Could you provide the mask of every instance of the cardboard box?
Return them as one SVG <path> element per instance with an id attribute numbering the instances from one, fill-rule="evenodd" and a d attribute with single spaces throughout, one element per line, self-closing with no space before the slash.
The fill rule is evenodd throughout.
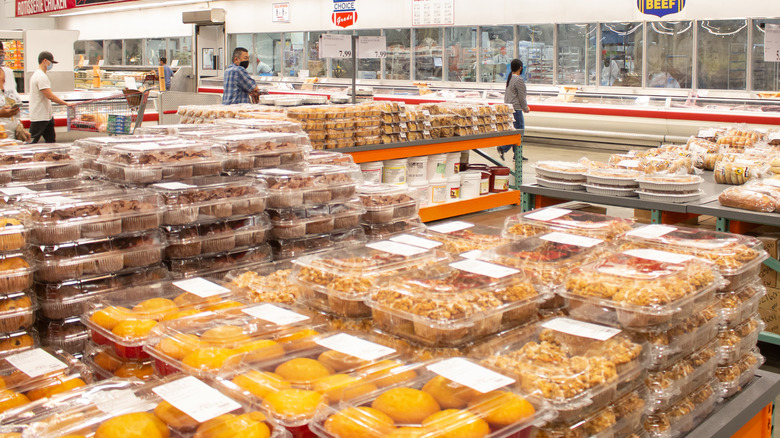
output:
<path id="1" fill-rule="evenodd" d="M 778 259 L 778 252 L 780 244 L 780 233 L 773 232 L 771 233 L 756 234 L 750 233 L 755 237 L 761 241 L 764 245 L 764 248 L 771 258 Z M 773 288 L 778 287 L 778 273 L 763 263 L 759 275 L 763 284 L 768 287 Z"/>
<path id="2" fill-rule="evenodd" d="M 759 313 L 762 319 L 766 323 L 766 327 L 764 330 L 771 333 L 780 334 L 780 318 L 778 318 L 778 312 L 776 311 L 765 310 L 760 308 Z"/>
<path id="3" fill-rule="evenodd" d="M 780 310 L 778 307 L 778 302 L 780 299 L 780 289 L 776 288 L 767 288 L 767 292 L 765 296 L 760 299 L 759 304 L 759 309 L 762 309 L 768 311 L 776 312 Z"/>

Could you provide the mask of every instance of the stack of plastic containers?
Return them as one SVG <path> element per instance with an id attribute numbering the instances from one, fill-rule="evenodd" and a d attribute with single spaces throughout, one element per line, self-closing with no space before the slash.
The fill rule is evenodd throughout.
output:
<path id="1" fill-rule="evenodd" d="M 487 251 L 510 242 L 510 239 L 502 237 L 502 229 L 484 225 L 476 225 L 472 223 L 463 221 L 449 221 L 447 222 L 428 227 L 423 231 L 420 232 L 420 236 L 441 243 L 440 249 L 457 255 L 466 253 L 475 252 L 468 255 L 471 258 L 476 258 L 480 251 Z"/>
<path id="2" fill-rule="evenodd" d="M 314 106 L 308 107 L 291 108 L 287 110 L 287 117 L 299 123 L 304 131 L 308 134 L 313 149 L 318 150 L 326 149 L 327 143 L 326 118 L 326 114 L 328 110 L 328 106 Z"/>
<path id="3" fill-rule="evenodd" d="M 432 139 L 430 131 L 432 127 L 430 120 L 430 113 L 431 112 L 414 107 L 406 107 L 406 111 L 404 112 L 408 129 L 407 136 L 409 141 L 416 141 Z"/>
<path id="4" fill-rule="evenodd" d="M 289 165 L 302 162 L 311 147 L 307 135 L 299 133 L 275 132 L 259 132 L 214 136 L 213 141 L 222 146 L 226 154 L 223 169 L 228 175 L 241 175 L 254 169 L 274 168 L 283 165 Z"/>
<path id="5" fill-rule="evenodd" d="M 0 185 L 21 185 L 46 181 L 59 180 L 78 177 L 81 172 L 81 161 L 73 152 L 71 145 L 67 144 L 47 144 L 43 145 L 20 145 L 3 147 L 0 151 Z"/>
<path id="6" fill-rule="evenodd" d="M 499 132 L 513 130 L 514 126 L 513 121 L 514 123 L 514 109 L 512 105 L 508 104 L 496 104 L 491 106 L 491 107 L 495 113 L 495 119 L 496 127 Z M 491 117 L 491 123 L 492 121 L 492 115 Z"/>
<path id="7" fill-rule="evenodd" d="M 359 195 L 361 201 L 367 212 L 361 216 L 360 222 L 368 240 L 383 240 L 399 233 L 422 230 L 424 226 L 419 218 L 419 192 L 411 189 L 385 184 L 362 185 Z"/>
<path id="8" fill-rule="evenodd" d="M 610 243 L 626 232 L 632 229 L 633 221 L 629 219 L 618 218 L 600 214 L 555 207 L 549 207 L 509 217 L 504 222 L 504 237 L 516 239 L 557 231 L 600 239 Z"/>
<path id="9" fill-rule="evenodd" d="M 404 120 L 403 122 L 406 129 L 402 128 L 402 120 L 401 115 L 405 109 L 403 105 L 396 102 L 383 102 L 374 104 L 380 110 L 381 128 L 381 140 L 382 144 L 396 143 L 404 141 L 407 141 L 406 131 L 408 131 L 408 126 Z"/>
<path id="10" fill-rule="evenodd" d="M 562 190 L 581 191 L 585 190 L 586 177 L 585 175 L 589 170 L 587 166 L 576 162 L 550 161 L 540 161 L 533 166 L 536 172 L 536 181 L 540 186 L 545 187 Z"/>
<path id="11" fill-rule="evenodd" d="M 151 135 L 122 136 L 116 137 L 94 137 L 78 140 L 74 143 L 78 156 L 81 161 L 84 171 L 86 177 L 100 177 L 105 175 L 105 168 L 102 164 L 98 162 L 104 149 L 109 150 L 116 147 L 126 147 L 139 149 L 139 152 L 146 148 L 151 151 L 154 150 L 154 145 L 167 145 L 182 142 L 179 138 L 168 135 Z M 147 158 L 149 167 L 156 162 Z"/>
<path id="12" fill-rule="evenodd" d="M 268 197 L 267 213 L 270 217 L 271 223 L 269 242 L 276 260 L 293 258 L 298 256 L 360 241 L 364 239 L 358 220 L 365 210 L 356 196 L 361 180 L 360 172 L 356 167 L 331 165 L 303 165 L 293 167 L 261 170 L 252 174 L 267 185 Z"/>
<path id="13" fill-rule="evenodd" d="M 35 269 L 35 292 L 41 308 L 39 326 L 45 334 L 44 343 L 73 352 L 83 352 L 86 340 L 86 330 L 78 318 L 89 303 L 123 285 L 138 284 L 167 277 L 167 271 L 162 264 L 165 242 L 159 231 L 163 213 L 159 197 L 143 189 L 127 189 L 104 192 L 74 191 L 30 198 L 22 203 L 29 212 L 31 256 Z"/>

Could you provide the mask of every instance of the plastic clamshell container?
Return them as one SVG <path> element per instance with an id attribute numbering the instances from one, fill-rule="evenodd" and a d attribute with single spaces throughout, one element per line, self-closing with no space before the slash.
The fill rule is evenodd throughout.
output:
<path id="1" fill-rule="evenodd" d="M 39 320 L 37 326 L 42 344 L 45 346 L 60 349 L 72 354 L 76 354 L 83 353 L 89 343 L 89 336 L 88 329 L 81 323 L 79 315 L 73 317 L 56 320 Z"/>
<path id="2" fill-rule="evenodd" d="M 637 179 L 640 189 L 650 192 L 693 192 L 698 191 L 704 180 L 700 176 L 696 175 L 654 174 L 644 174 Z"/>
<path id="3" fill-rule="evenodd" d="M 559 421 L 570 421 L 596 411 L 610 404 L 619 396 L 635 388 L 636 383 L 643 371 L 645 364 L 642 345 L 635 342 L 625 333 L 620 330 L 565 318 L 554 318 L 547 321 L 528 326 L 527 330 L 519 331 L 513 336 L 493 345 L 493 352 L 482 352 L 483 362 L 517 379 L 521 390 L 528 394 L 534 394 L 547 400 L 558 413 Z M 589 379 L 585 376 L 598 374 L 600 379 Z"/>
<path id="4" fill-rule="evenodd" d="M 740 324 L 745 321 L 758 311 L 760 301 L 762 297 L 766 295 L 767 288 L 762 284 L 760 278 L 736 290 L 718 293 L 717 297 L 720 303 L 720 325 L 725 328 L 730 328 Z"/>
<path id="5" fill-rule="evenodd" d="M 39 335 L 33 327 L 32 329 L 17 331 L 9 333 L 4 333 L 0 334 L 0 358 L 30 350 L 40 346 L 40 340 Z"/>
<path id="6" fill-rule="evenodd" d="M 664 368 L 650 371 L 645 378 L 645 383 L 648 389 L 647 401 L 648 405 L 648 412 L 657 412 L 664 411 L 684 398 L 696 388 L 711 379 L 715 372 L 718 363 L 717 342 L 711 342 L 702 348 L 670 364 Z"/>
<path id="7" fill-rule="evenodd" d="M 255 180 L 249 178 L 231 177 L 206 177 L 192 179 L 171 183 L 153 184 L 150 189 L 162 196 L 164 207 L 162 225 L 188 225 L 202 222 L 263 213 L 266 206 L 267 194 L 264 187 Z"/>
<path id="8" fill-rule="evenodd" d="M 131 429 L 137 435 L 139 426 L 161 431 L 159 435 L 186 438 L 198 436 L 210 436 L 230 430 L 236 436 L 269 436 L 273 438 L 291 438 L 290 434 L 260 412 L 250 408 L 246 400 L 226 395 L 193 376 L 172 376 L 167 378 L 147 382 L 139 385 L 135 382 L 110 381 L 97 384 L 100 389 L 88 387 L 81 397 L 68 404 L 66 408 L 53 410 L 49 416 L 42 415 L 29 425 L 25 435 L 33 438 L 56 437 L 77 434 L 99 435 L 103 433 L 126 437 Z M 187 399 L 187 395 L 210 400 L 213 404 L 209 407 Z M 62 417 L 76 419 L 72 421 L 61 421 Z M 165 399 L 174 401 L 169 404 Z"/>
<path id="9" fill-rule="evenodd" d="M 90 342 L 85 351 L 83 362 L 89 366 L 101 380 L 106 379 L 118 378 L 125 379 L 137 379 L 141 381 L 148 381 L 159 377 L 155 374 L 152 358 L 133 360 L 119 357 L 110 346 L 102 346 L 91 343 Z"/>
<path id="10" fill-rule="evenodd" d="M 381 277 L 409 271 L 416 267 L 421 267 L 449 259 L 448 255 L 440 251 L 428 250 L 417 247 L 385 241 L 346 248 L 321 254 L 302 257 L 294 261 L 291 277 L 298 286 L 301 299 L 309 305 L 331 314 L 348 317 L 367 317 L 371 315 L 371 309 L 364 302 L 373 286 Z"/>
<path id="11" fill-rule="evenodd" d="M 257 170 L 252 175 L 262 180 L 267 184 L 269 195 L 268 205 L 272 208 L 279 208 L 296 207 L 306 205 L 319 205 L 338 200 L 350 199 L 355 195 L 357 184 L 360 180 L 360 173 L 353 168 L 341 166 L 323 165 L 314 165 L 310 166 L 298 166 L 286 168 Z"/>
<path id="12" fill-rule="evenodd" d="M 171 259 L 186 258 L 219 253 L 239 248 L 250 248 L 264 243 L 271 228 L 271 223 L 266 214 L 254 215 L 192 225 L 174 226 L 167 226 L 163 228 L 167 243 L 165 251 L 165 257 Z"/>
<path id="13" fill-rule="evenodd" d="M 35 321 L 34 313 L 38 308 L 38 304 L 35 295 L 28 290 L 0 294 L 0 332 L 5 333 L 28 329 L 32 327 Z"/>
<path id="14" fill-rule="evenodd" d="M 361 200 L 367 211 L 362 218 L 363 223 L 370 224 L 385 224 L 393 222 L 400 219 L 410 219 L 417 216 L 419 208 L 419 191 L 392 185 L 377 184 L 375 185 L 365 185 L 361 187 L 359 195 Z"/>
<path id="15" fill-rule="evenodd" d="M 220 119 L 217 124 L 217 126 L 226 126 L 231 128 L 246 129 L 252 129 L 272 133 L 302 133 L 303 131 L 300 123 L 290 121 L 276 120 L 250 119 Z"/>
<path id="16" fill-rule="evenodd" d="M 427 228 L 422 232 L 418 233 L 420 237 L 442 243 L 442 246 L 438 248 L 454 254 L 459 254 L 474 250 L 486 251 L 511 242 L 502 236 L 502 229 L 484 225 L 477 225 L 461 221 L 452 221 L 434 225 Z"/>
<path id="17" fill-rule="evenodd" d="M 753 378 L 757 369 L 765 362 L 765 359 L 760 353 L 757 347 L 755 347 L 732 364 L 718 366 L 715 372 L 715 374 L 719 382 L 719 396 L 724 399 L 731 397 L 747 385 Z"/>
<path id="18" fill-rule="evenodd" d="M 396 350 L 383 344 L 383 339 L 369 334 L 355 334 L 340 332 L 305 338 L 281 344 L 272 356 L 269 350 L 258 350 L 267 358 L 263 359 L 249 354 L 227 364 L 218 373 L 217 385 L 224 389 L 251 399 L 255 408 L 267 410 L 272 418 L 284 426 L 292 429 L 306 425 L 311 421 L 316 409 L 324 403 L 328 396 L 339 396 L 332 375 L 355 377 L 382 373 L 403 369 L 401 354 Z M 275 386 L 273 380 L 265 391 L 256 379 L 262 379 L 269 371 L 279 376 Z M 284 402 L 288 396 L 290 402 Z"/>
<path id="19" fill-rule="evenodd" d="M 718 382 L 714 380 L 702 385 L 686 397 L 667 409 L 647 416 L 644 421 L 644 428 L 650 438 L 677 438 L 687 434 L 697 426 L 712 413 L 719 398 Z"/>
<path id="20" fill-rule="evenodd" d="M 78 240 L 74 242 L 55 245 L 40 245 L 32 248 L 32 258 L 36 267 L 35 278 L 41 282 L 61 282 L 95 275 L 116 273 L 125 270 L 145 267 L 161 263 L 165 244 L 160 231 L 125 236 Z"/>
<path id="21" fill-rule="evenodd" d="M 426 227 L 422 222 L 418 216 L 410 219 L 401 219 L 395 220 L 389 223 L 379 224 L 360 224 L 366 236 L 370 241 L 385 240 L 402 233 L 412 233 L 424 231 Z"/>
<path id="22" fill-rule="evenodd" d="M 284 343 L 296 341 L 308 346 L 308 340 L 324 331 L 324 320 L 320 314 L 278 303 L 259 303 L 245 306 L 217 317 L 208 314 L 196 315 L 161 324 L 152 330 L 144 345 L 144 352 L 153 358 L 156 372 L 163 376 L 180 372 L 201 376 L 213 375 L 227 365 L 249 360 L 256 361 L 280 357 L 299 347 L 290 347 Z"/>
<path id="23" fill-rule="evenodd" d="M 78 151 L 80 155 L 95 159 L 99 158 L 101 151 L 105 148 L 109 148 L 121 145 L 144 144 L 142 143 L 151 142 L 161 144 L 173 144 L 181 142 L 181 139 L 172 135 L 164 135 L 156 134 L 142 134 L 130 136 L 92 137 L 77 140 L 72 144 Z M 182 125 L 196 129 L 208 129 L 212 131 L 213 127 L 204 125 Z"/>
<path id="24" fill-rule="evenodd" d="M 546 208 L 508 217 L 504 224 L 504 233 L 505 237 L 514 239 L 557 231 L 610 241 L 632 228 L 633 220 L 612 217 L 600 214 L 554 207 Z"/>
<path id="25" fill-rule="evenodd" d="M 718 339 L 720 351 L 720 364 L 732 364 L 738 361 L 739 358 L 751 350 L 757 343 L 759 334 L 766 326 L 759 314 L 755 314 L 742 323 L 734 327 L 720 330 L 718 334 Z"/>
<path id="26" fill-rule="evenodd" d="M 263 132 L 259 132 L 224 135 L 213 138 L 213 141 L 223 146 L 229 155 L 242 154 L 267 153 L 288 152 L 303 151 L 309 144 L 308 138 L 305 134 L 293 133 L 285 133 Z"/>
<path id="27" fill-rule="evenodd" d="M 584 181 L 586 180 L 585 173 L 589 170 L 586 166 L 576 162 L 550 161 L 541 161 L 532 166 L 535 170 L 537 175 L 547 179 L 555 180 Z"/>
<path id="28" fill-rule="evenodd" d="M 700 190 L 692 193 L 681 194 L 667 193 L 655 193 L 642 190 L 636 192 L 641 200 L 656 202 L 685 203 L 699 200 L 704 195 L 704 191 Z"/>
<path id="29" fill-rule="evenodd" d="M 628 243 L 623 247 L 640 247 L 655 248 L 671 252 L 693 255 L 713 262 L 715 266 L 723 277 L 728 283 L 729 290 L 735 290 L 755 280 L 758 276 L 762 264 L 768 257 L 761 241 L 755 238 L 747 236 L 703 229 L 680 227 L 669 225 L 648 225 L 628 232 L 623 237 Z"/>
<path id="30" fill-rule="evenodd" d="M 613 254 L 601 260 L 584 265 L 572 270 L 561 294 L 565 297 L 572 316 L 598 323 L 642 331 L 674 326 L 688 317 L 693 309 L 715 302 L 715 291 L 723 285 L 721 277 L 708 262 L 694 257 L 655 250 L 639 249 Z"/>
<path id="31" fill-rule="evenodd" d="M 266 210 L 270 218 L 271 223 L 270 238 L 278 240 L 297 239 L 312 235 L 329 233 L 334 230 L 334 216 L 331 215 L 329 205 L 325 205 L 280 209 L 274 208 L 270 208 Z"/>
<path id="32" fill-rule="evenodd" d="M 61 282 L 36 282 L 33 287 L 39 303 L 41 315 L 49 319 L 63 319 L 75 316 L 79 317 L 86 311 L 90 303 L 103 295 L 124 287 L 137 286 L 167 279 L 169 275 L 167 268 L 159 264 L 151 266 L 120 271 L 116 273 L 87 276 Z"/>
<path id="33" fill-rule="evenodd" d="M 540 305 L 547 297 L 536 290 L 528 275 L 519 270 L 478 260 L 465 259 L 450 263 L 444 262 L 400 272 L 394 276 L 379 280 L 371 291 L 365 303 L 371 308 L 375 326 L 382 330 L 424 345 L 435 346 L 454 346 L 461 345 L 534 320 Z"/>
<path id="34" fill-rule="evenodd" d="M 116 193 L 65 193 L 61 195 L 30 198 L 21 205 L 30 211 L 31 243 L 45 245 L 60 244 L 86 238 L 98 238 L 156 229 L 161 223 L 163 208 L 160 198 L 156 194 L 140 189 L 127 189 L 122 194 Z"/>
<path id="35" fill-rule="evenodd" d="M 165 261 L 173 278 L 181 279 L 201 276 L 221 280 L 229 271 L 263 263 L 271 262 L 272 256 L 272 250 L 270 245 L 266 243 L 249 249 L 235 249 L 227 252 L 184 259 L 173 259 Z"/>
<path id="36" fill-rule="evenodd" d="M 342 421 L 348 419 L 360 425 L 363 431 L 361 436 L 383 436 L 397 427 L 410 427 L 433 432 L 442 436 L 460 436 L 458 431 L 478 429 L 483 433 L 478 436 L 489 438 L 504 438 L 518 436 L 529 433 L 532 426 L 554 419 L 555 413 L 544 400 L 524 393 L 515 388 L 513 379 L 468 359 L 452 358 L 398 367 L 377 377 L 360 379 L 363 385 L 338 391 L 342 397 L 328 397 L 327 403 L 322 403 L 309 427 L 317 436 L 325 438 L 340 438 L 345 436 L 341 429 Z M 404 393 L 408 397 L 424 397 L 435 402 L 422 411 L 402 404 Z M 500 419 L 494 413 L 521 403 L 526 409 L 513 411 L 512 420 Z M 462 393 L 464 397 L 453 402 L 436 392 L 441 387 Z M 487 385 L 481 385 L 476 380 L 483 375 L 496 380 Z M 380 420 L 379 414 L 386 416 L 392 421 Z M 355 394 L 366 393 L 361 397 L 351 396 L 354 388 Z M 376 411 L 365 409 L 376 406 Z M 466 382 L 468 386 L 457 381 Z M 435 435 L 431 433 L 420 436 Z"/>
<path id="37" fill-rule="evenodd" d="M 68 144 L 39 144 L 31 145 L 8 146 L 0 148 L 0 184 L 5 184 L 21 182 L 38 182 L 49 180 L 78 177 L 81 171 L 81 161 L 75 156 L 72 146 Z"/>
<path id="38" fill-rule="evenodd" d="M 214 130 L 214 125 L 208 124 L 171 124 L 169 125 L 158 125 L 144 126 L 137 128 L 134 132 L 134 136 L 150 136 L 154 135 L 163 136 L 174 136 L 191 132 L 208 131 Z"/>
<path id="39" fill-rule="evenodd" d="M 330 151 L 312 151 L 309 155 L 307 162 L 314 165 L 338 165 L 349 166 L 354 164 L 354 161 L 351 155 L 343 153 Z"/>
<path id="40" fill-rule="evenodd" d="M 276 261 L 246 269 L 238 269 L 229 272 L 225 279 L 235 286 L 243 290 L 253 302 L 272 303 L 279 303 L 292 305 L 296 303 L 300 295 L 298 287 L 290 277 L 292 265 L 292 261 Z"/>
<path id="41" fill-rule="evenodd" d="M 344 201 L 337 201 L 331 202 L 328 206 L 330 213 L 334 218 L 334 230 L 348 230 L 360 227 L 360 220 L 363 214 L 365 214 L 366 210 L 361 201 L 357 198 Z"/>
<path id="42" fill-rule="evenodd" d="M 28 239 L 29 229 L 26 223 L 26 214 L 20 210 L 8 208 L 2 208 L 0 211 L 0 253 L 18 251 L 22 250 L 26 247 Z"/>
<path id="43" fill-rule="evenodd" d="M 36 183 L 28 183 L 16 185 L 6 185 L 0 189 L 0 204 L 15 205 L 28 199 L 46 196 L 64 196 L 68 193 L 84 193 L 88 194 L 97 193 L 107 196 L 113 193 L 123 193 L 125 190 L 117 186 L 106 181 L 96 180 L 87 180 L 70 178 L 61 180 Z"/>
<path id="44" fill-rule="evenodd" d="M 575 182 L 552 180 L 537 176 L 536 181 L 539 186 L 553 189 L 571 191 L 584 191 L 585 187 L 581 181 Z"/>
<path id="45" fill-rule="evenodd" d="M 638 186 L 637 177 L 641 177 L 642 173 L 634 170 L 618 169 L 589 169 L 586 174 L 585 173 L 588 184 L 603 186 L 618 187 L 622 187 L 629 188 Z"/>
<path id="46" fill-rule="evenodd" d="M 129 359 L 143 359 L 148 357 L 142 347 L 150 332 L 157 324 L 207 312 L 211 315 L 220 315 L 234 313 L 248 301 L 238 289 L 227 283 L 209 281 L 202 278 L 194 278 L 186 280 L 160 282 L 138 287 L 131 287 L 118 291 L 90 304 L 90 308 L 82 316 L 82 322 L 89 328 L 91 340 L 98 345 L 111 345 L 119 357 Z"/>
<path id="47" fill-rule="evenodd" d="M 34 269 L 28 261 L 28 254 L 24 252 L 9 253 L 0 254 L 0 294 L 5 294 L 25 290 L 32 286 Z"/>
<path id="48" fill-rule="evenodd" d="M 634 189 L 635 188 L 614 187 L 592 184 L 583 184 L 587 192 L 592 194 L 604 196 L 625 197 L 636 197 L 637 195 Z"/>
<path id="49" fill-rule="evenodd" d="M 210 143 L 200 143 L 181 140 L 177 143 L 162 144 L 154 142 L 149 142 L 130 144 L 122 144 L 103 147 L 96 162 L 107 179 L 121 183 L 140 184 L 156 183 L 166 181 L 177 181 L 194 177 L 219 175 L 222 170 L 222 162 L 223 154 L 218 146 Z"/>

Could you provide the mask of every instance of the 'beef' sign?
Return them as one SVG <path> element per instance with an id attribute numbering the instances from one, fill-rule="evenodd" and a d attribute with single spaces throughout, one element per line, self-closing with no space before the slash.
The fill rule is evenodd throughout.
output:
<path id="1" fill-rule="evenodd" d="M 682 11 L 685 5 L 686 0 L 637 0 L 637 3 L 639 11 L 644 14 L 662 17 L 666 15 L 673 14 Z"/>

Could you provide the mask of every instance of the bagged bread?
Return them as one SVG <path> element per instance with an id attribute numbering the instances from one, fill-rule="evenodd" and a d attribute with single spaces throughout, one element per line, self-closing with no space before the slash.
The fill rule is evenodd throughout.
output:
<path id="1" fill-rule="evenodd" d="M 748 210 L 771 213 L 771 212 L 780 211 L 780 182 L 775 186 L 770 182 L 758 182 L 758 181 L 739 187 L 732 187 L 728 188 L 721 193 L 718 199 L 719 203 L 724 206 Z"/>

